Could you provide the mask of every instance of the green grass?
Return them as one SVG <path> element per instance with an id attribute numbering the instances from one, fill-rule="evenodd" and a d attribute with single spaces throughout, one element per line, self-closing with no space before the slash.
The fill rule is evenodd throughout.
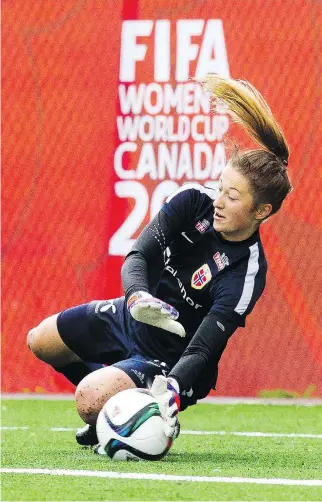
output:
<path id="1" fill-rule="evenodd" d="M 28 426 L 28 430 L 2 431 L 2 467 L 21 468 L 46 468 L 208 476 L 303 479 L 322 479 L 322 439 L 312 438 L 218 436 L 199 436 L 181 435 L 166 458 L 159 462 L 116 462 L 94 455 L 90 449 L 79 447 L 75 442 L 73 432 L 50 432 L 51 427 L 77 427 L 82 424 L 71 401 L 18 401 L 2 400 L 2 426 Z M 183 481 L 178 482 L 53 476 L 36 474 L 14 474 L 2 473 L 2 500 L 218 500 L 322 500 L 322 487 L 278 486 L 244 484 L 198 483 Z M 312 407 L 256 405 L 217 405 L 201 404 L 183 413 L 180 418 L 182 429 L 264 432 L 322 434 L 322 407 Z"/>

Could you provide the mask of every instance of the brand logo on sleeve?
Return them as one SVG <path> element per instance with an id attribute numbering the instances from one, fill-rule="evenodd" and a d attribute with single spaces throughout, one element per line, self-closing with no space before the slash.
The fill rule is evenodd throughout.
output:
<path id="1" fill-rule="evenodd" d="M 212 276 L 209 266 L 207 264 L 203 264 L 199 269 L 194 272 L 192 276 L 191 283 L 192 288 L 197 289 L 201 289 L 211 280 Z"/>
<path id="2" fill-rule="evenodd" d="M 195 228 L 201 233 L 204 233 L 210 226 L 210 222 L 208 220 L 204 219 L 201 222 L 200 220 L 195 224 Z"/>
<path id="3" fill-rule="evenodd" d="M 218 321 L 217 320 L 217 324 L 219 328 L 223 331 L 225 331 L 225 326 L 221 323 Z"/>
<path id="4" fill-rule="evenodd" d="M 217 251 L 213 257 L 214 260 L 218 268 L 218 271 L 224 270 L 225 266 L 229 265 L 229 260 L 225 253 L 222 253 L 222 255 Z"/>

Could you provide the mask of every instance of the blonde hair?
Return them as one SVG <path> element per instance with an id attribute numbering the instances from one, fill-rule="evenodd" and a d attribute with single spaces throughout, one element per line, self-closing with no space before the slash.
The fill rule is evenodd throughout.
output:
<path id="1" fill-rule="evenodd" d="M 269 203 L 273 206 L 271 214 L 277 212 L 288 193 L 293 189 L 288 176 L 287 168 L 290 152 L 284 135 L 271 110 L 263 97 L 256 88 L 246 81 L 230 79 L 214 74 L 209 74 L 201 82 L 203 89 L 211 94 L 211 102 L 217 108 L 223 108 L 231 116 L 232 120 L 245 128 L 251 137 L 263 149 L 257 150 L 247 150 L 241 153 L 236 147 L 230 160 L 233 166 L 248 178 L 253 191 L 254 203 L 256 207 L 263 203 Z"/>

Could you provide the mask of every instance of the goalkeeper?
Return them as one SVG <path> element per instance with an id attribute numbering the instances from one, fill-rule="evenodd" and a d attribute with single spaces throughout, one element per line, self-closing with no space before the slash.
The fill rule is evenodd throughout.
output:
<path id="1" fill-rule="evenodd" d="M 260 224 L 279 210 L 284 199 L 291 190 L 287 167 L 289 152 L 285 139 L 270 109 L 258 91 L 247 82 L 210 75 L 203 82 L 204 88 L 227 109 L 233 119 L 245 128 L 260 148 L 255 150 L 239 151 L 237 147 L 220 176 L 218 194 L 197 184 L 185 185 L 167 199 L 160 211 L 142 232 L 125 260 L 122 270 L 122 280 L 125 296 L 117 299 L 97 301 L 69 309 L 46 319 L 28 334 L 28 346 L 38 358 L 50 364 L 76 386 L 76 401 L 78 412 L 86 424 L 76 435 L 77 442 L 86 446 L 97 443 L 95 425 L 98 414 L 105 402 L 118 391 L 133 387 L 149 387 L 159 402 L 167 435 L 176 437 L 178 433 L 177 413 L 207 395 L 216 384 L 219 361 L 229 339 L 238 327 L 243 327 L 246 319 L 264 290 L 267 267 L 259 232 Z"/>

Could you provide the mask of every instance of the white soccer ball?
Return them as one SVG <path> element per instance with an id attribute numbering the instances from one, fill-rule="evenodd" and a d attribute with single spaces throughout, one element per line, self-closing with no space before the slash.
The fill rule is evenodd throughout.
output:
<path id="1" fill-rule="evenodd" d="M 110 398 L 103 407 L 98 417 L 96 427 L 98 439 L 101 446 L 112 460 L 159 460 L 166 455 L 172 444 L 173 440 L 164 434 L 164 421 L 160 413 L 159 407 L 157 402 L 149 390 L 136 388 L 122 391 Z"/>

